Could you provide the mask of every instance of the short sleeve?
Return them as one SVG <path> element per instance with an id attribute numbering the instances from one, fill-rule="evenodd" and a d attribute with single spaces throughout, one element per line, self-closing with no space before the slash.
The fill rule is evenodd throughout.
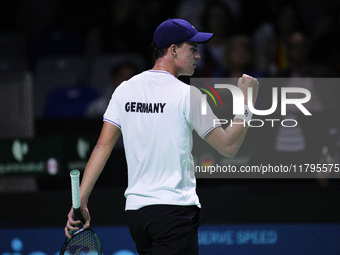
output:
<path id="1" fill-rule="evenodd" d="M 201 92 L 195 87 L 194 86 L 190 86 L 190 101 L 189 105 L 190 113 L 189 111 L 190 117 L 190 124 L 192 128 L 196 131 L 198 135 L 202 138 L 212 130 L 218 126 L 220 126 L 220 123 L 217 118 L 212 111 L 210 106 L 207 102 L 206 105 L 206 114 L 202 114 L 202 100 L 203 96 Z"/>
<path id="2" fill-rule="evenodd" d="M 111 123 L 115 125 L 120 129 L 121 129 L 120 113 L 119 108 L 119 104 L 118 95 L 120 90 L 118 85 L 118 87 L 114 92 L 112 96 L 108 106 L 104 114 L 103 119 L 103 120 Z"/>

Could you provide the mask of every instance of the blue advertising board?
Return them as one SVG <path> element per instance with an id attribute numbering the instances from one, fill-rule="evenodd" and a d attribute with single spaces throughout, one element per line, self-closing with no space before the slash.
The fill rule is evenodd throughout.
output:
<path id="1" fill-rule="evenodd" d="M 272 254 L 279 255 L 299 255 L 303 254 L 314 255 L 321 255 L 340 254 L 340 224 L 265 224 L 261 225 L 214 225 L 216 226 L 204 225 L 199 228 L 199 243 L 201 255 L 215 254 L 260 255 Z M 61 247 L 65 239 L 63 229 L 59 228 L 39 228 L 35 229 L 0 229 L 0 255 L 58 255 Z M 104 255 L 136 255 L 137 253 L 127 227 L 94 227 L 101 242 Z"/>

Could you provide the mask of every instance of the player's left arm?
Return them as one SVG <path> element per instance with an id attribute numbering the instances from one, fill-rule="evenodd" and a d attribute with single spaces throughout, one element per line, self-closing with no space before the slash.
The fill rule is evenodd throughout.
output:
<path id="1" fill-rule="evenodd" d="M 208 133 L 204 138 L 209 144 L 213 147 L 222 155 L 228 157 L 234 157 L 243 142 L 247 132 L 248 127 L 246 123 L 246 125 L 230 125 L 224 130 L 221 126 L 217 127 Z M 238 81 L 238 87 L 243 91 L 245 101 L 244 102 L 245 106 L 247 104 L 248 92 L 248 88 L 251 87 L 253 92 L 253 106 L 255 103 L 257 98 L 259 83 L 256 79 L 250 76 L 244 74 Z M 235 118 L 240 122 L 244 120 Z"/>
<path id="2" fill-rule="evenodd" d="M 118 127 L 108 122 L 104 121 L 101 133 L 96 145 L 86 166 L 83 177 L 81 182 L 80 191 L 80 207 L 81 213 L 85 222 L 83 227 L 86 228 L 90 226 L 90 216 L 89 211 L 87 207 L 88 200 L 93 188 L 103 169 L 121 132 Z M 65 229 L 65 233 L 69 238 L 69 230 L 75 231 L 79 222 L 72 220 L 73 210 L 72 208 L 68 215 L 68 221 Z"/>
<path id="3" fill-rule="evenodd" d="M 80 188 L 80 192 L 81 206 L 82 204 L 86 205 L 91 192 L 106 163 L 118 138 L 119 138 L 121 132 L 118 127 L 108 122 L 104 121 L 104 122 L 100 136 L 88 162 L 83 176 Z"/>
<path id="4" fill-rule="evenodd" d="M 233 125 L 232 127 L 230 126 L 224 130 L 221 126 L 217 127 L 207 134 L 204 138 L 206 141 L 222 155 L 228 157 L 234 157 L 243 142 L 244 139 L 246 135 L 247 130 L 247 126 L 245 127 L 242 125 Z"/>

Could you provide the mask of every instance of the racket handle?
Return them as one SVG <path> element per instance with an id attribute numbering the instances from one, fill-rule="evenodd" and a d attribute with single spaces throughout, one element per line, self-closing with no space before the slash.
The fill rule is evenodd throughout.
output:
<path id="1" fill-rule="evenodd" d="M 73 215 L 73 220 L 82 220 L 79 218 L 80 214 L 80 191 L 79 184 L 80 174 L 79 170 L 75 170 L 77 169 L 70 171 L 71 185 L 72 197 Z M 72 235 L 74 231 L 70 230 L 68 234 Z"/>
<path id="2" fill-rule="evenodd" d="M 73 208 L 77 209 L 80 208 L 80 191 L 79 184 L 80 174 L 79 170 L 73 170 L 70 172 L 71 182 L 72 198 L 72 202 Z"/>

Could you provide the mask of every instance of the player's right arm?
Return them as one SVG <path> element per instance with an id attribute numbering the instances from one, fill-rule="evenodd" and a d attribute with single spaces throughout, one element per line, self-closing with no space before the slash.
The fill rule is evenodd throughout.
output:
<path id="1" fill-rule="evenodd" d="M 204 138 L 209 144 L 213 147 L 222 155 L 228 157 L 233 157 L 237 152 L 244 140 L 248 127 L 243 125 L 232 125 L 234 126 L 229 125 L 225 130 L 221 126 L 217 127 L 208 133 Z M 248 91 L 248 87 L 253 87 L 253 105 L 255 104 L 257 97 L 259 85 L 258 81 L 254 78 L 247 75 L 243 75 L 238 81 L 238 86 L 242 91 L 244 95 L 244 104 L 247 105 Z M 239 119 L 239 123 L 244 120 Z"/>
<path id="2" fill-rule="evenodd" d="M 80 188 L 80 208 L 82 216 L 85 222 L 83 227 L 86 228 L 90 226 L 90 215 L 87 206 L 88 200 L 94 186 L 104 167 L 121 132 L 118 127 L 108 122 L 104 121 L 104 122 L 100 136 L 88 162 L 85 169 Z M 75 231 L 79 228 L 75 227 L 79 224 L 79 221 L 75 221 L 72 219 L 73 211 L 72 207 L 68 215 L 68 219 L 67 224 L 65 228 L 65 235 L 70 238 L 69 230 Z"/>

